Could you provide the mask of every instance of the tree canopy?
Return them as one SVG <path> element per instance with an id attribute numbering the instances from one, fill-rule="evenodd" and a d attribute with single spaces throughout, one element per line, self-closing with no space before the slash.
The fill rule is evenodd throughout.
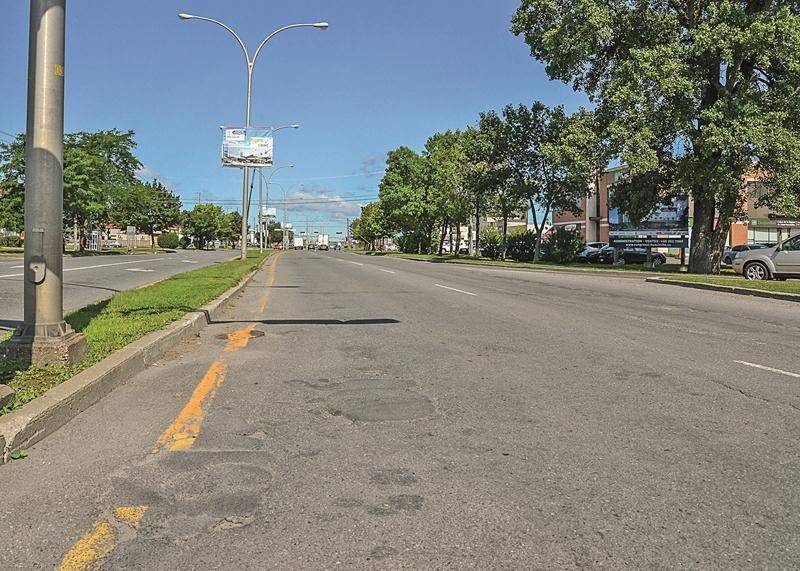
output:
<path id="1" fill-rule="evenodd" d="M 797 203 L 800 184 L 800 82 L 800 17 L 796 3 L 764 0 L 707 0 L 703 2 L 677 2 L 605 0 L 523 0 L 512 21 L 512 32 L 524 36 L 533 57 L 545 63 L 548 75 L 587 93 L 597 107 L 598 117 L 613 152 L 630 167 L 629 180 L 633 188 L 644 188 L 635 208 L 643 210 L 642 197 L 649 197 L 651 209 L 666 198 L 687 193 L 695 199 L 690 272 L 718 272 L 721 252 L 732 221 L 738 217 L 743 198 L 743 177 L 750 172 L 761 172 L 772 189 L 761 198 L 765 204 Z"/>

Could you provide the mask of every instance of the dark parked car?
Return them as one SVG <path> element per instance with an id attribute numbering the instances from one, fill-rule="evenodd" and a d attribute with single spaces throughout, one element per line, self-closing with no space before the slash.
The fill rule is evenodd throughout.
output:
<path id="1" fill-rule="evenodd" d="M 618 259 L 621 264 L 643 264 L 647 262 L 647 248 L 629 248 L 619 250 Z M 599 263 L 611 264 L 614 260 L 614 248 L 611 246 L 605 246 L 600 250 Z M 654 268 L 666 263 L 666 256 L 659 252 L 651 252 L 651 263 Z"/>

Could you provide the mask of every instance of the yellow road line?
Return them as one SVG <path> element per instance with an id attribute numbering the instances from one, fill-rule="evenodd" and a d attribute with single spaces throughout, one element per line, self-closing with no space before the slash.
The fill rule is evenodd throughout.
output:
<path id="1" fill-rule="evenodd" d="M 78 540 L 65 555 L 57 568 L 60 571 L 82 571 L 100 568 L 102 562 L 116 547 L 120 539 L 120 530 L 127 528 L 134 531 L 146 513 L 148 506 L 121 506 L 113 509 L 113 516 L 101 518 L 94 522 L 91 529 Z M 192 447 L 199 434 L 205 410 L 224 381 L 227 370 L 227 362 L 222 358 L 218 358 L 211 365 L 193 392 L 192 396 L 174 421 L 159 437 L 154 452 L 164 449 L 171 451 L 187 450 Z M 250 324 L 229 334 L 227 343 L 223 351 L 229 353 L 246 347 L 255 324 Z M 276 264 L 279 253 L 273 259 L 269 270 L 268 287 L 274 284 Z M 270 292 L 267 289 L 259 307 L 260 314 L 265 311 Z"/>
<path id="2" fill-rule="evenodd" d="M 57 571 L 81 571 L 99 569 L 102 562 L 116 547 L 120 539 L 120 533 L 126 526 L 134 530 L 147 510 L 147 506 L 122 506 L 116 508 L 113 513 L 113 518 L 109 517 L 101 518 L 94 522 L 91 529 L 80 538 L 65 555 L 57 567 Z"/>
<path id="3" fill-rule="evenodd" d="M 203 408 L 204 401 L 212 399 L 217 389 L 224 382 L 227 366 L 223 360 L 217 359 L 211 365 L 195 389 L 190 399 L 174 421 L 162 434 L 157 441 L 157 446 L 154 452 L 163 449 L 173 451 L 190 449 L 199 433 L 204 413 Z"/>
<path id="4" fill-rule="evenodd" d="M 278 252 L 273 258 L 270 265 L 267 284 L 267 288 L 262 298 L 258 311 L 259 315 L 264 313 L 267 305 L 270 294 L 270 289 L 274 283 L 276 270 L 278 259 L 282 252 Z"/>

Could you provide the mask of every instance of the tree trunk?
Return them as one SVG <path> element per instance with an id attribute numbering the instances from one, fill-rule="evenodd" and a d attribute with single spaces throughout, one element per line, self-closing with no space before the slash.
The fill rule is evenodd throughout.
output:
<path id="1" fill-rule="evenodd" d="M 536 237 L 534 253 L 533 263 L 537 263 L 540 261 L 541 255 L 542 231 L 543 233 L 544 223 L 536 230 Z"/>
<path id="2" fill-rule="evenodd" d="M 449 223 L 446 219 L 442 226 L 441 234 L 439 244 L 439 248 L 438 252 L 439 256 L 443 256 L 443 246 L 447 230 Z"/>
<path id="3" fill-rule="evenodd" d="M 456 240 L 455 251 L 455 255 L 456 257 L 460 256 L 460 252 L 461 232 L 461 221 L 457 222 Z"/>
<path id="4" fill-rule="evenodd" d="M 480 248 L 480 211 L 479 207 L 476 207 L 475 217 L 475 257 L 479 258 L 481 257 Z"/>
<path id="5" fill-rule="evenodd" d="M 502 259 L 505 260 L 506 258 L 507 244 L 508 222 L 508 212 L 503 212 L 503 221 L 502 244 Z"/>
<path id="6" fill-rule="evenodd" d="M 694 223 L 691 234 L 691 245 L 688 272 L 695 274 L 719 274 L 725 241 L 731 226 L 732 218 L 730 212 L 721 212 L 715 227 L 716 207 L 713 197 L 694 201 Z"/>

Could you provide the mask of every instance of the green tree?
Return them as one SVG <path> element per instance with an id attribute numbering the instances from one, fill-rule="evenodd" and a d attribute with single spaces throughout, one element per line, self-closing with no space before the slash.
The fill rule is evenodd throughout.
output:
<path id="1" fill-rule="evenodd" d="M 21 232 L 24 226 L 24 172 L 25 138 L 20 133 L 13 141 L 0 143 L 0 228 Z"/>
<path id="2" fill-rule="evenodd" d="M 390 235 L 386 217 L 382 210 L 381 202 L 377 201 L 369 204 L 361 208 L 361 216 L 353 221 L 351 228 L 352 237 L 364 243 L 368 250 L 376 250 L 378 241 Z"/>
<path id="3" fill-rule="evenodd" d="M 401 234 L 401 243 L 406 250 L 415 249 L 420 253 L 431 251 L 432 237 L 439 220 L 434 189 L 431 183 L 429 165 L 426 157 L 415 152 L 407 147 L 401 147 L 388 153 L 386 171 L 379 187 L 380 210 L 386 217 L 386 221 L 391 228 Z"/>
<path id="4" fill-rule="evenodd" d="M 428 161 L 429 175 L 435 191 L 434 197 L 435 209 L 441 222 L 442 230 L 439 242 L 438 253 L 442 255 L 444 239 L 448 228 L 455 224 L 457 231 L 456 244 L 460 244 L 461 236 L 461 225 L 467 221 L 469 216 L 469 201 L 464 189 L 464 181 L 467 170 L 467 158 L 465 153 L 463 132 L 457 131 L 448 131 L 444 133 L 438 133 L 429 138 L 425 146 L 425 151 Z"/>
<path id="5" fill-rule="evenodd" d="M 549 108 L 536 101 L 530 108 L 523 105 L 506 107 L 503 113 L 505 132 L 505 157 L 509 172 L 512 196 L 527 199 L 532 215 L 536 240 L 533 262 L 539 261 L 543 234 L 546 223 L 552 213 L 560 211 L 579 212 L 581 207 L 581 199 L 590 193 L 589 181 L 600 165 L 604 164 L 606 151 L 599 136 L 594 113 L 581 109 L 571 116 L 567 115 L 563 107 Z"/>
<path id="6" fill-rule="evenodd" d="M 764 204 L 797 204 L 800 181 L 800 81 L 797 70 L 800 65 L 800 13 L 794 3 L 759 0 L 737 1 L 674 2 L 606 0 L 523 0 L 512 20 L 512 32 L 524 36 L 533 57 L 545 63 L 548 75 L 586 92 L 596 102 L 613 149 L 630 168 L 631 185 L 643 184 L 654 208 L 659 200 L 685 192 L 694 198 L 694 216 L 689 270 L 695 273 L 718 273 L 723 247 L 732 222 L 741 213 L 743 176 L 754 169 L 764 174 L 771 190 L 761 199 Z"/>
<path id="7" fill-rule="evenodd" d="M 241 238 L 241 233 L 242 215 L 237 211 L 233 211 L 224 214 L 218 235 L 215 239 L 225 240 L 230 246 L 235 247 Z"/>
<path id="8" fill-rule="evenodd" d="M 77 222 L 82 248 L 89 225 L 101 226 L 111 221 L 111 204 L 114 199 L 137 183 L 136 172 L 142 165 L 132 152 L 136 145 L 133 131 L 121 132 L 114 130 L 72 133 L 65 136 L 64 151 L 64 224 L 68 227 Z"/>
<path id="9" fill-rule="evenodd" d="M 226 215 L 222 208 L 216 205 L 210 204 L 198 204 L 191 211 L 184 213 L 183 220 L 183 230 L 185 234 L 192 237 L 194 245 L 198 249 L 205 249 L 209 243 L 214 241 L 225 235 L 226 231 L 229 231 L 230 225 L 230 220 L 226 220 Z"/>
<path id="10" fill-rule="evenodd" d="M 146 232 L 151 238 L 151 247 L 155 247 L 155 233 L 166 231 L 179 223 L 181 214 L 181 202 L 179 198 L 157 181 L 147 183 L 137 182 L 126 187 L 115 190 L 110 198 L 111 208 L 111 222 L 123 226 L 134 226 L 139 230 Z"/>
<path id="11" fill-rule="evenodd" d="M 133 152 L 136 145 L 133 131 L 108 130 L 93 132 L 81 132 L 64 135 L 64 190 L 63 203 L 65 228 L 77 222 L 82 246 L 89 223 L 100 226 L 111 220 L 111 202 L 137 183 L 136 172 L 141 165 Z M 0 144 L 0 226 L 16 229 L 22 229 L 24 208 L 25 136 L 19 134 L 13 142 Z"/>

